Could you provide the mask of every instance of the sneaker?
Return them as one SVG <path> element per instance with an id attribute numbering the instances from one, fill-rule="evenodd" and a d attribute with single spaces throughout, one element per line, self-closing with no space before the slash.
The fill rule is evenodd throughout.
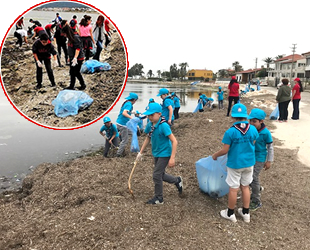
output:
<path id="1" fill-rule="evenodd" d="M 242 208 L 238 208 L 238 212 L 241 217 L 243 218 L 244 222 L 249 223 L 250 221 L 250 214 L 243 214 Z"/>
<path id="2" fill-rule="evenodd" d="M 250 209 L 251 211 L 255 211 L 261 207 L 262 207 L 262 203 L 258 202 L 260 203 L 252 202 L 250 204 Z"/>
<path id="3" fill-rule="evenodd" d="M 237 220 L 235 214 L 233 214 L 230 216 L 227 215 L 228 211 L 228 209 L 224 209 L 226 210 L 221 210 L 220 213 L 221 217 L 222 217 L 233 222 L 237 222 Z"/>
<path id="4" fill-rule="evenodd" d="M 84 90 L 86 87 L 86 85 L 83 85 L 77 88 L 80 90 Z"/>
<path id="5" fill-rule="evenodd" d="M 163 203 L 163 198 L 159 198 L 155 197 L 153 198 L 148 201 L 147 200 L 147 204 L 158 205 L 159 204 L 163 204 L 164 202 Z"/>
<path id="6" fill-rule="evenodd" d="M 181 176 L 178 176 L 180 177 L 176 177 L 178 178 L 178 182 L 176 183 L 175 184 L 180 194 L 182 193 L 183 189 L 183 181 Z"/>
<path id="7" fill-rule="evenodd" d="M 262 186 L 260 186 L 260 192 L 264 191 L 264 187 Z"/>

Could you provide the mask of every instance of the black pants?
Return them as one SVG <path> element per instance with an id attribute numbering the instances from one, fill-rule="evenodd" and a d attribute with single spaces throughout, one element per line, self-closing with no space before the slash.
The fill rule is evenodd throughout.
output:
<path id="1" fill-rule="evenodd" d="M 57 45 L 57 49 L 59 57 L 61 58 L 61 49 L 63 49 L 65 56 L 65 60 L 67 64 L 68 57 L 68 53 L 67 46 L 65 41 L 58 41 L 58 43 L 56 38 Z"/>
<path id="2" fill-rule="evenodd" d="M 111 39 L 110 41 L 107 34 L 105 34 L 105 46 L 107 47 L 111 41 Z M 111 36 L 110 32 L 109 35 Z"/>
<path id="3" fill-rule="evenodd" d="M 288 116 L 288 107 L 290 100 L 282 102 L 279 103 L 279 119 L 277 120 L 284 121 L 282 120 L 287 120 Z"/>
<path id="4" fill-rule="evenodd" d="M 43 61 L 44 63 L 48 77 L 52 85 L 55 85 L 55 82 L 52 68 L 51 67 L 51 59 L 46 59 L 47 58 L 43 59 L 39 59 L 39 60 L 42 64 Z M 42 86 L 43 68 L 38 67 L 37 62 L 36 65 L 36 77 L 38 86 Z"/>
<path id="5" fill-rule="evenodd" d="M 232 102 L 233 100 L 235 105 L 239 100 L 239 97 L 237 97 L 229 96 L 228 102 L 229 100 L 227 114 L 228 117 L 232 106 Z"/>
<path id="6" fill-rule="evenodd" d="M 93 59 L 100 61 L 100 54 L 103 48 L 102 47 L 102 41 L 97 41 L 96 48 L 96 52 L 94 56 L 93 55 Z"/>
<path id="7" fill-rule="evenodd" d="M 16 37 L 18 39 L 16 43 L 17 45 L 18 43 L 21 48 L 23 42 L 22 37 L 18 32 L 14 32 L 14 37 Z"/>
<path id="8" fill-rule="evenodd" d="M 70 72 L 69 70 L 70 76 L 70 88 L 74 88 L 76 80 L 76 77 L 79 80 L 81 87 L 86 85 L 80 71 L 81 67 L 83 63 L 83 61 L 82 60 L 78 60 L 78 64 L 76 66 L 72 67 L 72 60 L 70 60 Z"/>
<path id="9" fill-rule="evenodd" d="M 223 109 L 223 100 L 219 100 L 218 103 L 218 105 L 219 109 Z"/>
<path id="10" fill-rule="evenodd" d="M 179 118 L 179 111 L 180 107 L 178 107 L 174 109 L 174 116 L 175 120 Z"/>
<path id="11" fill-rule="evenodd" d="M 300 99 L 293 99 L 293 112 L 292 119 L 297 120 L 299 119 L 299 105 Z"/>
<path id="12" fill-rule="evenodd" d="M 106 140 L 105 144 L 104 155 L 106 157 L 107 157 L 109 150 L 111 146 L 111 143 L 110 145 L 109 140 Z M 119 145 L 119 137 L 115 137 L 112 141 L 113 145 L 116 147 L 120 146 Z"/>

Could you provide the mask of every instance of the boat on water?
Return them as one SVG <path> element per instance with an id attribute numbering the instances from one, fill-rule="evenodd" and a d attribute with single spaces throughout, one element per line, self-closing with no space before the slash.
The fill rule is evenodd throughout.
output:
<path id="1" fill-rule="evenodd" d="M 191 85 L 195 85 L 201 82 L 199 81 L 195 81 L 191 83 Z"/>

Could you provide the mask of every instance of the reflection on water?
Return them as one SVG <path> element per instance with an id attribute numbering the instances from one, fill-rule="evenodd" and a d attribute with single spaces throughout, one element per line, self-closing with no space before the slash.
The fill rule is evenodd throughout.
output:
<path id="1" fill-rule="evenodd" d="M 27 172 L 29 167 L 38 165 L 43 162 L 58 162 L 75 157 L 83 150 L 92 150 L 103 145 L 103 137 L 98 133 L 102 125 L 102 120 L 99 121 L 87 127 L 71 131 L 56 131 L 40 127 L 30 122 L 21 116 L 11 106 L 2 93 L 0 95 L 0 113 L 2 114 L 0 122 L 0 176 L 11 176 L 23 172 Z M 154 98 L 156 102 L 162 103 L 161 98 L 156 96 L 161 88 L 165 87 L 164 85 L 154 84 L 128 83 L 119 101 L 115 106 L 111 112 L 107 115 L 115 122 L 121 106 L 124 101 L 124 98 L 128 96 L 130 92 L 134 92 L 138 94 L 139 98 L 133 109 L 144 112 L 150 98 Z M 201 92 L 209 96 L 216 94 L 198 86 L 193 87 L 181 85 L 179 86 L 168 86 L 169 92 L 175 92 L 181 98 L 181 107 L 180 112 L 191 112 L 196 108 L 198 97 L 198 93 Z"/>

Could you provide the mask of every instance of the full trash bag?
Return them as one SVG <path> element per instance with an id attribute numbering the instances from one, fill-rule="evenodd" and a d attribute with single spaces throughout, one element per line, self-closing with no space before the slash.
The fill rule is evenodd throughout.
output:
<path id="1" fill-rule="evenodd" d="M 59 117 L 65 117 L 78 114 L 78 111 L 81 110 L 85 109 L 90 106 L 93 102 L 93 99 L 86 94 L 86 93 L 82 91 L 68 90 L 63 90 L 58 93 L 57 98 L 52 101 L 52 105 L 54 106 L 54 110 L 55 114 Z"/>
<path id="2" fill-rule="evenodd" d="M 131 149 L 130 147 L 131 152 L 138 152 L 140 151 L 138 139 L 137 132 L 137 128 L 140 121 L 140 119 L 139 117 L 135 117 L 131 119 L 126 123 L 127 128 L 132 132 L 132 134 Z"/>
<path id="3" fill-rule="evenodd" d="M 105 63 L 97 61 L 98 60 L 90 59 L 92 60 L 88 60 L 85 62 L 83 64 L 80 71 L 82 73 L 92 73 L 97 72 L 110 70 L 111 68 L 110 64 L 105 62 Z"/>
<path id="4" fill-rule="evenodd" d="M 227 161 L 227 155 L 217 157 L 217 160 L 213 160 L 211 156 L 201 159 L 196 162 L 196 167 L 197 177 L 200 189 L 211 197 L 214 198 L 218 198 L 228 194 L 229 190 L 229 186 L 226 182 L 227 173 L 227 169 L 226 165 Z"/>
<path id="5" fill-rule="evenodd" d="M 279 116 L 279 111 L 278 104 L 276 107 L 272 112 L 269 117 L 270 120 L 277 120 Z"/>

